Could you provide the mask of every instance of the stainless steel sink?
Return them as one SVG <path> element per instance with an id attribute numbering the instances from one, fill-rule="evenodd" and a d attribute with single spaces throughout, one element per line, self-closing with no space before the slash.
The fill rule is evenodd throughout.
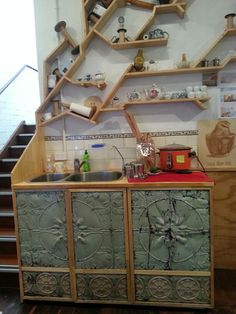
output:
<path id="1" fill-rule="evenodd" d="M 28 181 L 33 182 L 51 182 L 58 181 L 64 179 L 70 175 L 70 173 L 46 173 L 48 174 L 44 174 L 36 177 Z"/>
<path id="2" fill-rule="evenodd" d="M 117 180 L 122 178 L 122 172 L 118 171 L 98 171 L 94 172 L 89 172 L 79 173 L 75 173 L 65 178 L 65 181 L 78 182 L 84 182 L 103 181 L 112 181 Z"/>

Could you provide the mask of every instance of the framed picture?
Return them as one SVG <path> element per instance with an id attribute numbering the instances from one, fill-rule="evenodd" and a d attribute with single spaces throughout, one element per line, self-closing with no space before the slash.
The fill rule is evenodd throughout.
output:
<path id="1" fill-rule="evenodd" d="M 236 170 L 236 139 L 235 141 L 236 133 L 236 119 L 220 119 L 218 120 L 202 120 L 198 121 L 198 156 L 204 167 L 208 170 Z"/>
<path id="2" fill-rule="evenodd" d="M 219 117 L 222 118 L 236 118 L 236 73 L 234 72 L 227 71 L 225 72 L 220 73 L 219 78 L 220 96 L 220 104 Z"/>

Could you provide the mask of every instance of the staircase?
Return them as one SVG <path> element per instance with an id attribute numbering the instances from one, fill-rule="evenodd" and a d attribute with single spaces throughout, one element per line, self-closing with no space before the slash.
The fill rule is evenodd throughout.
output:
<path id="1" fill-rule="evenodd" d="M 20 124 L 7 143 L 0 154 L 0 279 L 3 274 L 8 276 L 11 274 L 18 273 L 18 266 L 16 248 L 16 240 L 14 226 L 14 220 L 12 199 L 11 180 L 11 172 L 33 135 L 35 131 L 35 125 L 26 125 L 24 121 L 20 123 Z"/>

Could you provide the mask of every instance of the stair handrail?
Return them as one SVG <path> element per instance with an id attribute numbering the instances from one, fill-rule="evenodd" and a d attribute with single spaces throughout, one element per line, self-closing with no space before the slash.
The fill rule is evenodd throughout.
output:
<path id="1" fill-rule="evenodd" d="M 0 87 L 0 96 L 9 86 L 10 85 L 11 85 L 19 75 L 23 72 L 25 68 L 28 68 L 34 71 L 38 72 L 38 70 L 31 66 L 27 64 L 26 64 L 20 68 L 7 82 L 1 89 Z"/>

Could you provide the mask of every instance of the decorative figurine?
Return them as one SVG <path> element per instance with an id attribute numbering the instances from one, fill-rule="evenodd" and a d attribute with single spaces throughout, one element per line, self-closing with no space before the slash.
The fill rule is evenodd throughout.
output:
<path id="1" fill-rule="evenodd" d="M 158 66 L 157 65 L 157 61 L 156 61 L 152 59 L 148 60 L 150 61 L 145 62 L 145 69 L 148 71 L 157 71 Z"/>
<path id="2" fill-rule="evenodd" d="M 186 53 L 183 53 L 182 56 L 182 58 L 180 62 L 178 63 L 177 64 L 177 68 L 189 68 L 191 64 L 191 62 L 187 60 L 187 56 Z"/>
<path id="3" fill-rule="evenodd" d="M 138 72 L 140 71 L 144 71 L 145 69 L 144 65 L 144 61 L 143 50 L 141 49 L 139 49 L 136 56 L 135 55 L 133 69 Z"/>
<path id="4" fill-rule="evenodd" d="M 130 41 L 130 38 L 125 36 L 125 34 L 127 31 L 124 27 L 124 22 L 125 20 L 123 16 L 120 16 L 119 18 L 118 16 L 119 28 L 117 31 L 119 35 L 119 37 L 113 36 L 111 40 L 112 43 L 121 43 L 126 41 Z"/>
<path id="5" fill-rule="evenodd" d="M 129 101 L 131 101 L 140 100 L 141 98 L 141 93 L 135 89 L 132 91 L 133 92 L 127 93 L 127 97 Z"/>

